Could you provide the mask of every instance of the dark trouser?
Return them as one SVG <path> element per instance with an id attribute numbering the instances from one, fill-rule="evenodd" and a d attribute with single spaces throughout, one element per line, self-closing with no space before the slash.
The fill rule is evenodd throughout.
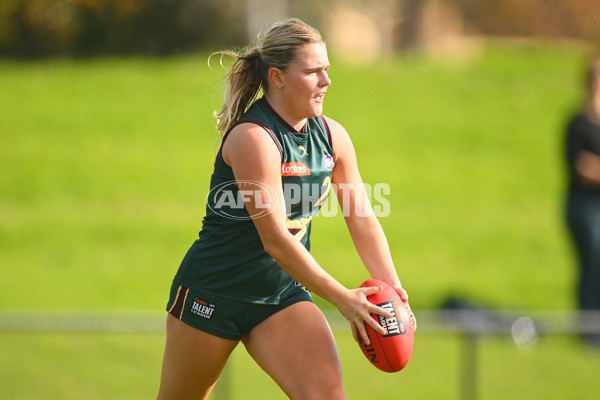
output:
<path id="1" fill-rule="evenodd" d="M 567 202 L 567 222 L 574 243 L 578 258 L 580 270 L 577 293 L 580 310 L 600 310 L 600 197 L 592 196 L 571 196 Z M 596 335 L 596 339 L 600 345 L 600 335 Z"/>

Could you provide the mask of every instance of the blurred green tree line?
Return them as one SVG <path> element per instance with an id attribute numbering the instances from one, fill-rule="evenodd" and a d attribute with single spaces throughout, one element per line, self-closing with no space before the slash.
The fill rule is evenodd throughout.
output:
<path id="1" fill-rule="evenodd" d="M 431 34 L 431 22 L 429 31 L 422 29 L 433 14 L 434 31 L 452 23 L 460 27 L 458 34 L 480 36 L 570 38 L 596 43 L 600 42 L 600 0 L 352 0 L 305 1 L 283 0 L 0 0 L 0 57 L 80 56 L 114 54 L 167 55 L 199 49 L 223 47 L 248 42 L 249 21 L 260 19 L 267 23 L 276 8 L 288 14 L 304 18 L 311 15 L 308 22 L 322 30 L 335 16 L 336 9 L 351 8 L 374 11 L 383 3 L 394 6 L 382 9 L 396 11 L 383 13 L 372 12 L 370 16 L 379 26 L 385 19 L 398 37 L 390 38 L 396 49 L 419 47 Z"/>
<path id="2" fill-rule="evenodd" d="M 458 10 L 467 28 L 484 35 L 499 36 L 508 36 L 562 38 L 580 39 L 592 42 L 600 40 L 600 0 L 493 0 L 489 1 L 473 0 L 434 0 L 446 2 Z"/>
<path id="3" fill-rule="evenodd" d="M 0 0 L 0 56 L 23 57 L 40 57 L 53 55 L 82 56 L 104 54 L 125 54 L 166 55 L 214 45 L 245 42 L 245 27 L 239 5 L 244 2 L 232 0 L 21 0 Z"/>

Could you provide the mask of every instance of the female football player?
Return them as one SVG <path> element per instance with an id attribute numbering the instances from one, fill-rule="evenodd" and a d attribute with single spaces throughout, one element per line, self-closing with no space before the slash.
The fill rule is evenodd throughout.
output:
<path id="1" fill-rule="evenodd" d="M 188 251 L 174 279 L 168 304 L 167 337 L 158 399 L 207 399 L 234 347 L 240 343 L 291 399 L 340 399 L 345 398 L 339 357 L 332 333 L 324 316 L 311 299 L 310 290 L 333 304 L 350 323 L 354 337 L 369 343 L 365 323 L 384 335 L 386 331 L 371 317 L 371 313 L 391 317 L 390 313 L 370 303 L 366 296 L 380 292 L 380 287 L 348 289 L 327 273 L 309 253 L 311 221 L 333 186 L 338 188 L 338 198 L 353 242 L 370 275 L 393 286 L 405 303 L 409 300 L 398 278 L 383 231 L 372 211 L 358 169 L 354 150 L 348 134 L 339 123 L 322 115 L 324 99 L 331 82 L 328 76 L 329 62 L 325 43 L 315 29 L 297 19 L 289 19 L 271 26 L 257 47 L 241 55 L 225 52 L 235 59 L 227 74 L 224 105 L 216 114 L 223 141 L 215 160 L 206 212 L 199 238 Z"/>

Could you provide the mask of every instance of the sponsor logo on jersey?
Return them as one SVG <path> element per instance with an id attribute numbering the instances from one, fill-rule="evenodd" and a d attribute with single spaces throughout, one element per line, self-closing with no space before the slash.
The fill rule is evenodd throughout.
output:
<path id="1" fill-rule="evenodd" d="M 396 307 L 394 307 L 394 302 L 387 302 L 378 304 L 378 308 L 379 307 L 391 313 L 393 318 L 386 318 L 382 315 L 378 315 L 379 322 L 382 327 L 386 330 L 386 334 L 382 337 L 387 337 L 401 335 L 406 333 L 406 328 L 403 322 L 399 320 L 396 311 Z"/>
<path id="2" fill-rule="evenodd" d="M 322 166 L 328 170 L 332 170 L 333 169 L 335 164 L 333 156 L 327 154 L 325 155 L 324 155 L 322 159 Z"/>
<path id="3" fill-rule="evenodd" d="M 298 148 L 300 150 L 304 153 L 304 155 L 308 156 L 310 154 L 308 154 L 306 149 L 303 145 L 299 145 Z"/>
<path id="4" fill-rule="evenodd" d="M 203 318 L 207 319 L 211 319 L 216 308 L 216 304 L 209 303 L 196 297 L 193 302 L 190 311 L 195 314 Z"/>
<path id="5" fill-rule="evenodd" d="M 311 171 L 309 167 L 305 164 L 301 162 L 290 162 L 281 164 L 281 176 L 304 176 L 311 175 Z"/>

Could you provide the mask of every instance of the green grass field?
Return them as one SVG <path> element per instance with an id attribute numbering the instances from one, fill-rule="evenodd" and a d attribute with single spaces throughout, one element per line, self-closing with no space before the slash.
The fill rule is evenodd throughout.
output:
<path id="1" fill-rule="evenodd" d="M 391 215 L 381 219 L 400 275 L 415 311 L 436 308 L 450 294 L 497 309 L 573 309 L 576 270 L 562 220 L 563 163 L 561 146 L 564 122 L 581 98 L 582 51 L 550 44 L 521 47 L 493 45 L 472 59 L 460 61 L 413 57 L 390 59 L 378 65 L 356 66 L 332 62 L 332 84 L 325 103 L 325 113 L 343 123 L 354 140 L 364 181 L 391 185 Z M 0 310 L 62 309 L 77 310 L 163 309 L 175 269 L 200 228 L 211 169 L 219 141 L 211 114 L 220 104 L 219 84 L 222 71 L 210 71 L 203 56 L 160 60 L 146 59 L 30 62 L 0 62 L 0 264 Z M 0 334 L 0 384 L 9 399 L 150 399 L 156 394 L 164 337 L 158 334 L 4 334 Z M 599 389 L 600 357 L 591 355 L 574 338 L 548 337 L 529 353 L 520 354 L 507 339 L 485 339 L 481 344 L 480 391 L 482 399 L 529 398 L 536 395 L 548 399 L 594 399 Z M 460 343 L 454 336 L 419 335 L 410 368 L 396 375 L 382 374 L 366 363 L 347 331 L 337 331 L 349 399 L 410 396 L 421 399 L 458 399 Z M 318 218 L 313 225 L 313 254 L 330 273 L 347 286 L 356 286 L 367 278 L 340 217 Z M 229 373 L 232 398 L 283 398 L 276 386 L 238 349 L 234 354 Z M 331 306 L 317 299 L 323 309 Z"/>

